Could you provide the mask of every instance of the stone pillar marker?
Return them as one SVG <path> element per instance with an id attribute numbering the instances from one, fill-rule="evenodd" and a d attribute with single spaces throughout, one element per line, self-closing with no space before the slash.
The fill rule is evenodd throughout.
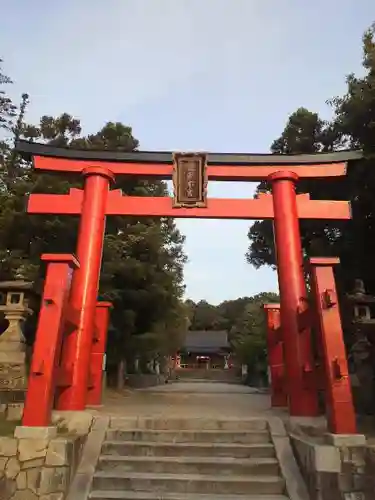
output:
<path id="1" fill-rule="evenodd" d="M 7 327 L 0 336 L 0 403 L 23 402 L 27 383 L 26 356 L 26 348 L 22 328 L 24 323 L 28 316 L 32 314 L 32 309 L 29 308 L 29 294 L 33 286 L 32 283 L 21 280 L 0 282 L 0 291 L 1 295 L 0 308 L 0 317 Z"/>

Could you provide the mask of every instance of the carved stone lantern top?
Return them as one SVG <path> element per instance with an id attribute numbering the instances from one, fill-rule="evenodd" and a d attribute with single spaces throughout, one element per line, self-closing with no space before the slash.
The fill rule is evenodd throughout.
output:
<path id="1" fill-rule="evenodd" d="M 34 283 L 32 282 L 27 281 L 23 280 L 11 280 L 7 281 L 0 281 L 0 291 L 6 291 L 10 290 L 17 291 L 30 291 L 34 288 Z"/>
<path id="2" fill-rule="evenodd" d="M 32 312 L 29 306 L 30 298 L 36 295 L 33 289 L 34 283 L 21 280 L 15 280 L 13 281 L 4 281 L 0 282 L 0 311 L 2 312 L 19 311 Z"/>
<path id="3" fill-rule="evenodd" d="M 375 332 L 375 318 L 372 316 L 371 305 L 375 303 L 375 296 L 366 293 L 366 291 L 363 280 L 356 279 L 354 285 L 352 293 L 346 294 L 346 299 L 352 312 L 351 318 L 351 322 L 354 328 L 353 332 L 357 335 L 365 335 L 369 338 L 372 337 Z"/>
<path id="4" fill-rule="evenodd" d="M 375 296 L 366 293 L 366 291 L 363 280 L 359 279 L 355 279 L 354 285 L 352 293 L 347 294 L 347 300 L 352 303 L 356 305 L 367 304 L 375 303 Z"/>
<path id="5" fill-rule="evenodd" d="M 366 294 L 365 286 L 363 280 L 359 279 L 356 279 L 354 283 L 353 293 L 356 294 L 362 294 L 362 295 Z"/>

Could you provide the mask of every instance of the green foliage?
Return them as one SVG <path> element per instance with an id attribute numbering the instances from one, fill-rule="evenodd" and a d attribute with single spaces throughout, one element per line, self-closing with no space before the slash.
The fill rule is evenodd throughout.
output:
<path id="1" fill-rule="evenodd" d="M 113 302 L 112 323 L 108 346 L 109 362 L 115 363 L 125 357 L 166 355 L 175 350 L 186 328 L 186 311 L 181 299 L 184 290 L 183 281 L 183 268 L 186 258 L 183 249 L 184 238 L 178 230 L 173 219 L 122 217 L 109 217 L 107 223 L 99 294 L 101 298 Z M 133 137 L 131 128 L 121 123 L 109 122 L 95 134 L 83 135 L 80 121 L 66 113 L 56 117 L 42 116 L 38 124 L 25 124 L 24 116 L 29 97 L 24 93 L 19 110 L 12 102 L 3 89 L 11 81 L 0 73 L 0 125 L 5 132 L 2 148 L 0 179 L 0 280 L 22 277 L 35 282 L 41 290 L 43 271 L 40 265 L 40 254 L 45 253 L 75 252 L 79 217 L 28 215 L 25 210 L 26 196 L 31 193 L 68 193 L 71 187 L 82 187 L 80 179 L 74 176 L 58 176 L 35 174 L 30 165 L 19 158 L 13 148 L 15 138 L 21 137 L 62 147 L 119 151 L 130 151 L 138 148 L 138 141 Z M 127 195 L 148 196 L 164 196 L 167 192 L 166 183 L 159 181 L 152 182 L 129 177 L 117 178 L 115 187 Z"/>
<path id="2" fill-rule="evenodd" d="M 298 192 L 309 192 L 313 199 L 350 200 L 354 219 L 350 221 L 301 221 L 302 244 L 305 254 L 319 256 L 326 255 L 340 257 L 341 267 L 338 277 L 341 291 L 349 291 L 353 285 L 354 279 L 361 277 L 365 279 L 368 290 L 375 293 L 375 268 L 373 264 L 375 248 L 375 163 L 375 60 L 374 25 L 363 36 L 363 66 L 366 74 L 361 78 L 351 75 L 347 78 L 347 90 L 344 96 L 336 97 L 329 102 L 334 112 L 334 116 L 331 122 L 325 122 L 315 113 L 301 107 L 289 117 L 285 128 L 280 137 L 273 142 L 270 150 L 274 153 L 286 153 L 293 154 L 335 151 L 345 148 L 362 149 L 366 156 L 364 160 L 350 165 L 348 174 L 343 180 L 303 181 L 298 184 Z M 257 268 L 263 265 L 275 266 L 275 258 L 272 223 L 268 221 L 257 221 L 251 227 L 248 234 L 250 241 L 247 257 L 248 262 Z M 265 182 L 258 185 L 258 192 L 269 189 Z"/>
<path id="3" fill-rule="evenodd" d="M 188 310 L 189 317 L 190 323 L 190 330 L 196 330 L 194 331 L 205 330 L 222 330 L 223 317 L 217 307 L 210 304 L 204 300 L 199 301 L 196 305 L 193 301 L 189 300 L 185 303 Z"/>
<path id="4" fill-rule="evenodd" d="M 266 318 L 262 305 L 268 303 L 277 303 L 279 299 L 278 295 L 271 293 L 260 293 L 250 298 L 244 306 L 242 313 L 237 319 L 230 330 L 230 339 L 237 355 L 244 364 L 266 363 Z"/>
<path id="5" fill-rule="evenodd" d="M 11 79 L 3 73 L 2 66 L 3 61 L 4 60 L 0 59 L 0 128 L 8 130 L 12 127 L 14 117 L 16 116 L 16 108 L 10 98 L 3 87 L 12 83 Z"/>

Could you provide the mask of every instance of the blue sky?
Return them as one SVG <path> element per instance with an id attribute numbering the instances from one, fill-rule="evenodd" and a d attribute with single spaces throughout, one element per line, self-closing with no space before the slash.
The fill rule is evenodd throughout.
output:
<path id="1" fill-rule="evenodd" d="M 327 118 L 331 115 L 326 100 L 345 91 L 345 74 L 361 71 L 361 35 L 375 19 L 375 2 L 370 0 L 167 0 L 66 0 L 59 2 L 44 0 L 2 0 L 1 5 L 4 18 L 0 33 L 0 55 L 5 61 L 6 72 L 16 81 L 11 93 L 16 97 L 25 90 L 32 97 L 28 120 L 37 120 L 40 115 L 68 112 L 81 119 L 85 132 L 95 132 L 107 121 L 121 121 L 132 126 L 143 150 L 199 150 L 219 152 L 268 152 L 271 142 L 280 134 L 290 113 L 300 106 L 305 106 Z M 255 270 L 245 262 L 248 225 L 247 221 L 226 221 L 182 220 L 177 224 L 187 238 L 186 249 L 189 259 L 185 274 L 188 296 L 195 300 L 203 298 L 213 303 L 259 292 L 277 290 L 277 277 L 269 268 Z M 249 184 L 209 183 L 209 196 L 251 198 L 254 186 Z"/>

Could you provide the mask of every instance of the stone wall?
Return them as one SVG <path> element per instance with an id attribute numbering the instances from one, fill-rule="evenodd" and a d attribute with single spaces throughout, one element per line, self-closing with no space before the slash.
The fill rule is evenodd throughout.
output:
<path id="1" fill-rule="evenodd" d="M 85 442 L 93 421 L 93 417 L 83 412 L 76 412 L 74 416 L 66 411 L 67 415 L 54 414 L 55 427 L 41 428 L 17 427 L 13 437 L 0 437 L 0 500 L 63 500 L 66 496 L 70 484 L 77 469 Z"/>
<path id="2" fill-rule="evenodd" d="M 305 480 L 312 500 L 373 500 L 375 496 L 375 447 L 367 446 L 363 436 L 334 436 L 330 443 L 326 440 L 319 440 L 312 437 L 293 434 L 290 437 L 294 452 Z"/>
<path id="3" fill-rule="evenodd" d="M 91 429 L 94 423 L 95 418 L 90 412 L 82 411 L 56 411 L 56 410 L 52 412 L 52 424 L 57 427 L 58 432 L 63 432 L 71 434 L 76 434 L 80 435 L 87 436 Z"/>

